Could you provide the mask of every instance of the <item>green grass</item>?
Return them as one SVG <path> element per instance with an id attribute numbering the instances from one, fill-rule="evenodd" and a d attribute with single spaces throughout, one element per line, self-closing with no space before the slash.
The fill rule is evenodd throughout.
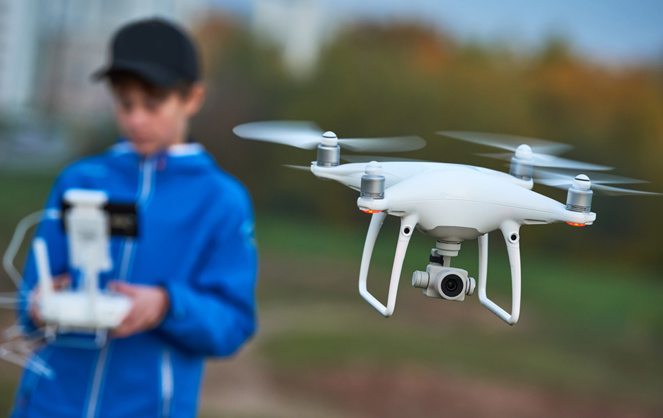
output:
<path id="1" fill-rule="evenodd" d="M 660 405 L 660 394 L 663 390 L 663 361 L 659 358 L 663 345 L 663 283 L 656 272 L 639 271 L 633 267 L 610 263 L 597 265 L 569 257 L 562 260 L 522 246 L 523 288 L 521 321 L 512 328 L 480 306 L 476 293 L 461 303 L 429 299 L 410 287 L 409 275 L 413 269 L 424 269 L 433 241 L 419 235 L 413 238 L 403 271 L 397 308 L 393 317 L 385 320 L 359 297 L 356 283 L 366 230 L 303 220 L 275 218 L 263 215 L 257 218 L 257 238 L 263 252 L 287 260 L 292 277 L 284 279 L 271 273 L 264 274 L 260 286 L 260 303 L 271 310 L 291 312 L 278 321 L 281 331 L 266 338 L 262 345 L 262 353 L 278 369 L 302 373 L 336 367 L 363 368 L 388 368 L 405 365 L 436 369 L 445 374 L 469 375 L 492 380 L 511 380 L 567 392 Z M 503 306 L 510 306 L 510 278 L 503 240 L 495 233 L 490 251 L 489 294 Z M 392 223 L 378 240 L 371 279 L 376 294 L 385 298 L 397 230 Z M 453 260 L 453 265 L 467 269 L 475 278 L 477 270 L 477 243 L 464 243 L 460 256 Z M 320 271 L 310 278 L 310 271 Z"/>
<path id="2" fill-rule="evenodd" d="M 45 172 L 12 172 L 0 171 L 0 207 L 3 218 L 0 222 L 0 225 L 6 225 L 11 226 L 16 223 L 6 217 L 18 217 L 24 216 L 24 211 L 35 211 L 41 209 L 45 202 L 49 191 L 57 173 Z"/>
<path id="3" fill-rule="evenodd" d="M 570 256 L 566 259 L 548 257 L 545 253 L 527 248 L 523 237 L 522 260 L 523 306 L 534 306 L 546 316 L 570 326 L 589 326 L 618 331 L 635 328 L 646 330 L 663 339 L 663 308 L 660 303 L 663 292 L 663 274 L 616 263 L 584 263 Z M 316 259 L 323 260 L 335 259 L 355 266 L 358 274 L 367 229 L 349 228 L 308 220 L 284 219 L 258 215 L 256 225 L 259 247 L 269 253 L 285 256 L 295 255 L 302 260 Z M 510 275 L 507 256 L 501 236 L 495 232 L 491 237 L 488 276 L 488 293 L 504 304 L 510 305 Z M 376 279 L 385 281 L 392 264 L 397 231 L 396 223 L 386 225 L 378 240 L 370 269 L 378 269 L 382 276 Z M 416 232 L 408 249 L 401 280 L 409 284 L 409 274 L 416 269 L 424 270 L 428 262 L 428 254 L 435 241 Z M 452 265 L 466 269 L 473 278 L 478 275 L 478 259 L 476 242 L 463 243 L 459 256 L 452 260 Z"/>
<path id="4" fill-rule="evenodd" d="M 422 368 L 438 370 L 440 374 L 468 375 L 496 380 L 510 380 L 578 393 L 607 396 L 614 393 L 651 401 L 655 400 L 660 393 L 661 385 L 655 381 L 660 377 L 661 368 L 650 369 L 643 367 L 632 368 L 634 362 L 610 364 L 603 356 L 571 349 L 540 338 L 536 335 L 526 337 L 509 335 L 493 335 L 477 332 L 461 332 L 439 333 L 423 330 L 407 330 L 400 327 L 389 329 L 361 329 L 351 328 L 344 330 L 305 330 L 282 335 L 270 341 L 265 347 L 266 356 L 284 369 L 302 371 L 343 367 L 352 368 L 373 368 L 388 369 L 406 365 L 416 365 Z"/>
<path id="5" fill-rule="evenodd" d="M 2 374 L 0 377 L 0 416 L 8 416 L 13 404 L 16 387 L 16 382 L 18 378 L 19 370 L 18 366 L 10 365 L 2 365 Z"/>

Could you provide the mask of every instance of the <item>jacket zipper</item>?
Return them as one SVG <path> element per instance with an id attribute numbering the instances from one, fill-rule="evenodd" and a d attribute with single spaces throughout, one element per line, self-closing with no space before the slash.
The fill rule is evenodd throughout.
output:
<path id="1" fill-rule="evenodd" d="M 166 418 L 170 417 L 171 404 L 174 388 L 173 369 L 172 365 L 171 352 L 169 348 L 164 348 L 162 353 L 161 370 L 161 381 L 162 403 L 162 417 Z"/>
<path id="2" fill-rule="evenodd" d="M 90 395 L 90 399 L 86 415 L 86 418 L 94 418 L 96 415 L 99 396 L 102 380 L 105 370 L 108 356 L 110 349 L 110 342 L 107 342 L 102 348 L 98 356 Z"/>
<path id="3" fill-rule="evenodd" d="M 97 361 L 92 383 L 88 406 L 86 414 L 86 418 L 94 418 L 97 414 L 97 409 L 102 382 L 106 370 L 107 360 L 112 343 L 107 341 L 100 351 Z M 139 183 L 138 204 L 144 205 L 150 199 L 152 192 L 152 185 L 154 173 L 154 163 L 150 157 L 141 161 L 139 168 Z M 121 268 L 121 275 L 120 280 L 126 280 L 128 276 L 129 270 L 128 266 L 131 262 L 135 248 L 131 239 L 129 255 L 125 250 L 120 264 Z M 128 254 L 130 260 L 124 260 Z"/>

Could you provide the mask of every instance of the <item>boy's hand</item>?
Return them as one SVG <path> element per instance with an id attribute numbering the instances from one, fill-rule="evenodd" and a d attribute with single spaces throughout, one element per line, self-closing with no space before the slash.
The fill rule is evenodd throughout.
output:
<path id="1" fill-rule="evenodd" d="M 129 312 L 120 325 L 114 330 L 113 335 L 117 338 L 123 338 L 141 332 L 150 330 L 158 326 L 165 316 L 169 308 L 170 304 L 168 295 L 165 289 L 159 286 L 140 285 L 121 282 L 113 282 L 109 284 L 109 288 L 114 291 L 123 294 L 131 299 L 133 305 Z"/>

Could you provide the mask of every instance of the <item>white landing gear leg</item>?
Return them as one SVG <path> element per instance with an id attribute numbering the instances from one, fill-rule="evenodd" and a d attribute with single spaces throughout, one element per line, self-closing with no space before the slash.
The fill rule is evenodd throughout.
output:
<path id="1" fill-rule="evenodd" d="M 512 293 L 512 302 L 511 315 L 488 298 L 486 293 L 487 277 L 488 253 L 488 234 L 481 235 L 479 238 L 479 298 L 481 303 L 487 308 L 507 323 L 513 325 L 518 321 L 520 312 L 521 288 L 521 272 L 519 242 L 519 225 L 511 222 L 506 222 L 501 228 L 503 234 L 506 242 L 511 271 Z"/>
<path id="2" fill-rule="evenodd" d="M 388 214 L 381 212 L 372 215 L 363 253 L 360 272 L 359 283 L 359 291 L 361 296 L 372 306 L 385 317 L 391 316 L 394 310 L 396 301 L 399 281 L 403 263 L 409 242 L 417 222 L 416 217 L 411 215 L 401 218 L 401 223 L 397 247 L 392 270 L 388 296 L 387 306 L 384 305 L 373 296 L 367 289 L 367 279 L 371 258 L 376 240 L 383 223 Z"/>

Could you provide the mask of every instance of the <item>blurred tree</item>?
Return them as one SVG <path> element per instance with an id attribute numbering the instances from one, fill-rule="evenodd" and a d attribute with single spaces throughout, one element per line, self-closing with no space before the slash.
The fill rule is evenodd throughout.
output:
<path id="1" fill-rule="evenodd" d="M 362 23 L 346 28 L 326 47 L 315 74 L 304 82 L 288 75 L 275 48 L 256 43 L 247 28 L 226 18 L 215 18 L 199 32 L 210 85 L 207 107 L 198 118 L 195 133 L 224 166 L 241 178 L 252 190 L 257 208 L 297 216 L 312 216 L 332 222 L 366 226 L 367 220 L 354 206 L 355 193 L 335 184 L 321 184 L 310 175 L 281 167 L 282 163 L 308 165 L 316 152 L 239 140 L 230 133 L 233 126 L 249 121 L 275 119 L 313 120 L 342 136 L 380 136 L 418 134 L 429 140 L 426 149 L 402 155 L 439 161 L 478 164 L 502 170 L 504 164 L 471 156 L 486 149 L 432 134 L 440 130 L 473 130 L 539 137 L 574 144 L 578 149 L 568 157 L 618 167 L 618 174 L 653 180 L 648 189 L 663 191 L 663 166 L 660 162 L 663 146 L 663 64 L 614 68 L 594 63 L 574 53 L 568 41 L 555 36 L 534 53 L 516 52 L 507 44 L 462 43 L 439 31 L 415 23 L 376 24 Z M 547 228 L 545 232 L 525 231 L 528 241 L 554 254 L 572 250 L 586 258 L 626 257 L 654 268 L 663 268 L 656 232 L 663 229 L 661 198 L 611 198 L 596 196 L 594 208 L 599 213 L 596 226 L 573 234 L 563 228 Z M 563 201 L 565 192 L 544 189 L 545 193 Z"/>

